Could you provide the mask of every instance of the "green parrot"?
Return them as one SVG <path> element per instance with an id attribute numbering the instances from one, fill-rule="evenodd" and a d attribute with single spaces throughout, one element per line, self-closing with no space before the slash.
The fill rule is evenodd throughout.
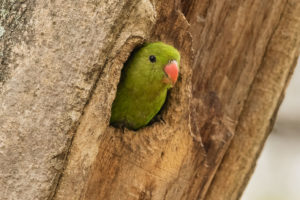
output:
<path id="1" fill-rule="evenodd" d="M 136 130 L 147 125 L 160 110 L 166 99 L 168 89 L 173 87 L 177 80 L 179 71 L 180 55 L 178 51 L 173 47 L 162 42 L 156 42 L 152 43 L 147 43 L 138 50 L 134 51 L 124 66 L 118 87 L 116 97 L 112 105 L 110 124 L 116 127 L 126 127 L 129 129 Z"/>

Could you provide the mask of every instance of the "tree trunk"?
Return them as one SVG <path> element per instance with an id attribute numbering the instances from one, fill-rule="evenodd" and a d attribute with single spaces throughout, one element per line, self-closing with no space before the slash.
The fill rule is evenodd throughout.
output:
<path id="1" fill-rule="evenodd" d="M 121 1 L 116 0 L 106 1 L 89 0 L 85 1 L 62 0 L 44 1 L 20 1 L 2 0 L 0 12 L 0 149 L 0 199 L 49 199 L 53 200 L 96 199 L 171 199 L 219 199 L 239 199 L 255 166 L 255 162 L 272 127 L 285 90 L 296 63 L 300 45 L 300 0 L 263 1 L 259 0 L 236 1 L 232 0 L 174 1 L 143 0 Z M 133 49 L 146 41 L 163 41 L 176 47 L 181 52 L 180 75 L 179 80 L 169 94 L 166 104 L 161 113 L 163 121 L 156 122 L 138 131 L 122 130 L 109 126 L 110 111 L 123 65 Z"/>

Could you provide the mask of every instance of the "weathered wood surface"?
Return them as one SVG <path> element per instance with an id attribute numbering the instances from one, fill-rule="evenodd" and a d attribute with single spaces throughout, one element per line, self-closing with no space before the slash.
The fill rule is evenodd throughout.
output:
<path id="1" fill-rule="evenodd" d="M 255 167 L 256 161 L 262 149 L 266 139 L 273 127 L 278 109 L 284 97 L 284 93 L 297 62 L 297 58 L 299 54 L 300 38 L 300 26 L 299 22 L 300 18 L 300 1 L 296 0 L 286 1 L 283 6 L 281 15 L 269 41 L 259 69 L 256 74 L 238 122 L 233 140 L 215 176 L 208 193 L 205 199 L 209 200 L 220 199 L 239 199 L 251 176 Z"/>
<path id="2" fill-rule="evenodd" d="M 49 2 L 37 1 L 3 1 L 1 5 L 0 48 L 1 63 L 0 72 L 0 139 L 0 199 L 159 199 L 238 199 L 255 165 L 255 161 L 272 126 L 273 120 L 299 53 L 300 29 L 299 0 L 261 1 L 256 0 L 236 1 L 148 1 L 91 1 L 79 2 L 58 0 Z M 181 52 L 182 58 L 179 82 L 172 90 L 162 114 L 164 122 L 160 121 L 136 132 L 127 130 L 123 131 L 109 126 L 110 109 L 116 90 L 122 66 L 131 51 L 145 40 L 150 41 L 160 40 L 173 45 Z"/>

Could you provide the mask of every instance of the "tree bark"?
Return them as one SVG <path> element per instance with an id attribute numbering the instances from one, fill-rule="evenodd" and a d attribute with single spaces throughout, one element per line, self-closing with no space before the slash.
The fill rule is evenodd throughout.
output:
<path id="1" fill-rule="evenodd" d="M 263 1 L 255 0 L 234 1 L 230 0 L 178 1 L 137 0 L 129 1 L 89 1 L 56 0 L 52 1 L 13 1 L 3 0 L 0 5 L 0 145 L 0 199 L 49 199 L 53 200 L 94 199 L 213 199 L 239 199 L 254 169 L 257 158 L 272 127 L 290 77 L 296 64 L 300 45 L 300 0 Z M 166 104 L 161 113 L 163 121 L 158 121 L 138 131 L 122 130 L 109 126 L 110 111 L 123 65 L 133 49 L 146 41 L 163 41 L 176 47 L 181 52 L 180 75 L 178 82 L 170 92 Z"/>

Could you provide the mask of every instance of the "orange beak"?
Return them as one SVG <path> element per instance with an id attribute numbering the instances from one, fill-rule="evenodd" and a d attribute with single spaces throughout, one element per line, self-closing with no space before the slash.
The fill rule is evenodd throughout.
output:
<path id="1" fill-rule="evenodd" d="M 179 70 L 177 62 L 174 60 L 171 61 L 171 62 L 167 64 L 164 68 L 164 70 L 168 77 L 172 82 L 173 86 L 176 82 L 178 77 Z"/>

